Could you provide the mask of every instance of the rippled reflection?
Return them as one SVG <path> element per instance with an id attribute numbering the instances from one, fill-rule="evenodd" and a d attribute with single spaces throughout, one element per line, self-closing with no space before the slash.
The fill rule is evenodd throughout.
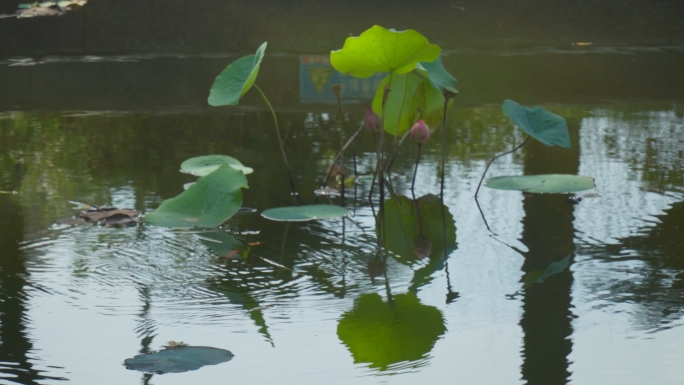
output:
<path id="1" fill-rule="evenodd" d="M 447 183 L 443 205 L 439 198 L 439 145 L 425 145 L 414 198 L 408 198 L 416 150 L 409 147 L 394 166 L 391 189 L 399 194 L 384 202 L 385 243 L 378 243 L 379 229 L 367 200 L 369 185 L 361 182 L 344 197 L 352 212 L 346 219 L 289 224 L 266 221 L 256 213 L 233 218 L 219 230 L 173 230 L 148 227 L 113 229 L 90 226 L 56 226 L 52 221 L 75 213 L 70 201 L 131 207 L 148 212 L 194 178 L 177 172 L 179 164 L 189 157 L 209 153 L 227 153 L 254 167 L 244 205 L 259 209 L 291 204 L 286 176 L 276 172 L 278 149 L 258 126 L 271 118 L 261 111 L 240 111 L 238 115 L 209 114 L 64 116 L 60 114 L 17 113 L 0 120 L 0 190 L 18 190 L 18 195 L 0 195 L 2 222 L 2 336 L 0 373 L 21 383 L 40 383 L 52 377 L 90 384 L 98 375 L 92 367 L 156 350 L 168 339 L 228 349 L 236 355 L 229 372 L 293 384 L 298 376 L 312 381 L 377 383 L 376 374 L 396 374 L 385 378 L 400 382 L 412 375 L 436 381 L 445 375 L 469 380 L 468 374 L 454 369 L 459 362 L 479 365 L 485 378 L 495 378 L 495 368 L 529 383 L 566 383 L 587 374 L 598 377 L 619 367 L 590 353 L 611 348 L 611 342 L 601 338 L 609 324 L 616 340 L 642 345 L 651 337 L 671 356 L 681 350 L 667 346 L 665 333 L 682 333 L 682 239 L 684 188 L 681 176 L 684 123 L 680 107 L 623 105 L 592 108 L 559 105 L 553 111 L 568 118 L 573 148 L 566 150 L 529 142 L 521 152 L 504 158 L 492 167 L 491 175 L 554 173 L 584 174 L 597 178 L 596 196 L 571 206 L 563 196 L 480 190 L 480 202 L 495 235 L 486 230 L 472 197 L 486 160 L 521 140 L 497 108 L 456 108 L 448 132 Z M 341 202 L 340 198 L 316 197 L 312 192 L 324 181 L 326 161 L 340 144 L 335 120 L 323 112 L 283 112 L 287 149 L 307 203 Z M 375 164 L 373 137 L 365 134 L 357 144 L 359 173 L 368 174 Z M 66 343 L 83 347 L 108 346 L 101 356 L 75 351 L 70 357 L 59 354 Z M 347 118 L 351 123 L 363 120 L 363 110 L 351 106 Z M 113 379 L 132 375 L 118 367 L 102 369 Z M 210 382 L 218 369 L 202 368 L 194 374 Z M 658 358 L 643 358 L 652 367 L 673 369 Z M 625 347 L 622 358 L 635 360 L 634 348 Z"/>

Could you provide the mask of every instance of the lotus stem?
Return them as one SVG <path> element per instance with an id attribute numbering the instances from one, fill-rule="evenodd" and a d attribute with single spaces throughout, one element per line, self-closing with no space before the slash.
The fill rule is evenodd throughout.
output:
<path id="1" fill-rule="evenodd" d="M 505 155 L 510 154 L 516 151 L 524 146 L 530 138 L 529 134 L 526 139 L 518 146 L 511 150 L 497 155 L 490 160 L 486 167 L 478 184 L 475 195 L 475 199 L 477 202 L 477 196 L 482 183 L 486 173 L 493 162 L 494 161 L 500 157 L 504 156 Z"/>
<path id="2" fill-rule="evenodd" d="M 343 153 L 354 141 L 363 129 L 363 124 L 361 124 L 359 128 L 349 140 L 348 140 L 334 159 L 332 164 L 334 165 L 343 155 Z M 326 177 L 324 184 L 324 186 L 327 186 L 327 184 L 331 175 L 332 171 L 333 168 L 331 167 Z"/>
<path id="3" fill-rule="evenodd" d="M 259 86 L 255 83 L 252 85 L 258 90 L 271 112 L 273 117 L 275 126 L 276 134 L 281 154 L 282 155 L 287 172 L 292 191 L 292 195 L 296 197 L 300 203 L 303 203 L 296 190 L 294 182 L 284 148 L 284 147 L 280 133 L 277 117 L 275 112 L 272 106 L 267 98 Z"/>

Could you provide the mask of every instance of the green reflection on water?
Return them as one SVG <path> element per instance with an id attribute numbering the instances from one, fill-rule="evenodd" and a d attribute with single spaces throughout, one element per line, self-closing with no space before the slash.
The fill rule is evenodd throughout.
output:
<path id="1" fill-rule="evenodd" d="M 424 305 L 412 294 L 402 294 L 394 296 L 390 302 L 384 302 L 379 294 L 364 294 L 354 301 L 354 309 L 344 314 L 338 324 L 337 333 L 339 338 L 348 348 L 354 358 L 355 363 L 369 363 L 371 368 L 386 370 L 390 365 L 404 361 L 417 361 L 425 359 L 439 337 L 446 332 L 445 321 L 440 311 L 435 307 Z"/>

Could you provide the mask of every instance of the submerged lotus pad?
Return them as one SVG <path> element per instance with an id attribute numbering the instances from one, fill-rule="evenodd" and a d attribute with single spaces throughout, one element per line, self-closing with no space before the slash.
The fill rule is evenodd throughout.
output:
<path id="1" fill-rule="evenodd" d="M 203 366 L 208 365 L 213 365 L 228 361 L 232 359 L 233 355 L 230 351 L 211 347 L 193 346 L 178 346 L 171 348 L 162 350 L 158 352 L 149 354 L 142 354 L 125 360 L 124 363 L 127 369 L 159 374 L 168 373 L 176 373 L 199 369 Z"/>
<path id="2" fill-rule="evenodd" d="M 593 178 L 584 176 L 557 174 L 542 174 L 543 175 L 507 176 L 495 177 L 488 180 L 485 186 L 491 188 L 505 190 L 517 190 L 532 193 L 566 193 L 587 190 L 595 187 Z"/>
<path id="3" fill-rule="evenodd" d="M 184 172 L 201 177 L 209 174 L 217 169 L 221 164 L 226 163 L 231 167 L 242 172 L 246 175 L 252 173 L 253 169 L 249 167 L 246 167 L 238 160 L 229 156 L 221 155 L 208 155 L 191 158 L 186 160 L 181 164 L 181 171 Z"/>
<path id="4" fill-rule="evenodd" d="M 349 211 L 347 208 L 333 205 L 304 205 L 302 206 L 295 206 L 269 209 L 262 212 L 262 216 L 268 219 L 276 221 L 285 221 L 289 222 L 300 221 L 307 221 L 319 219 L 328 219 L 346 216 Z"/>

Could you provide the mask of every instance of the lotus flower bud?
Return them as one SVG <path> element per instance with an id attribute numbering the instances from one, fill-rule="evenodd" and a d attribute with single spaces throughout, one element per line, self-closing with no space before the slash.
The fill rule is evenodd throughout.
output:
<path id="1" fill-rule="evenodd" d="M 421 119 L 413 125 L 410 132 L 411 138 L 415 143 L 421 144 L 425 143 L 430 137 L 430 130 L 427 124 Z"/>
<path id="2" fill-rule="evenodd" d="M 364 123 L 365 121 L 365 126 L 369 131 L 374 132 L 379 130 L 380 128 L 380 119 L 378 115 L 372 110 L 369 106 L 366 110 Z"/>

